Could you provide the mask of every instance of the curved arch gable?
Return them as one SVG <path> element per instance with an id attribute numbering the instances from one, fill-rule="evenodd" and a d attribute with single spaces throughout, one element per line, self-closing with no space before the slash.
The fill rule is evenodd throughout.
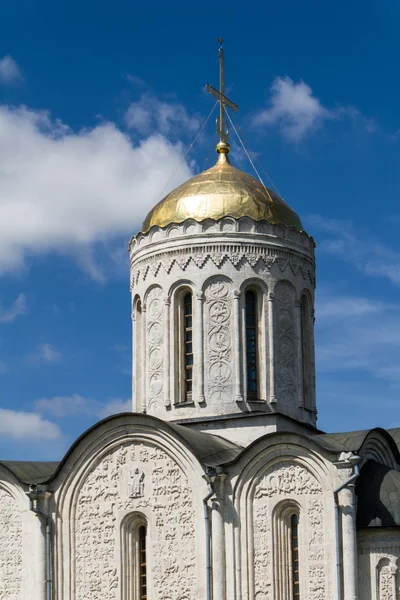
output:
<path id="1" fill-rule="evenodd" d="M 149 541 L 154 567 L 148 581 L 155 598 L 161 598 L 161 589 L 189 586 L 193 597 L 197 597 L 203 581 L 202 558 L 195 558 L 204 556 L 203 537 L 195 536 L 198 521 L 203 527 L 201 499 L 206 492 L 206 484 L 201 477 L 203 469 L 191 452 L 168 428 L 156 429 L 152 423 L 128 423 L 126 418 L 88 439 L 81 456 L 75 456 L 74 470 L 68 475 L 59 492 L 59 518 L 57 522 L 57 559 L 60 565 L 68 563 L 72 575 L 57 583 L 67 599 L 78 600 L 89 595 L 91 587 L 96 586 L 111 599 L 118 598 L 121 591 L 121 524 L 124 518 L 133 512 L 140 512 L 146 516 L 152 536 Z M 169 579 L 165 583 L 162 573 L 171 570 Z M 193 489 L 202 491 L 194 496 Z"/>
<path id="2" fill-rule="evenodd" d="M 332 574 L 326 571 L 325 564 L 331 560 L 324 539 L 325 535 L 333 535 L 334 522 L 333 517 L 331 465 L 316 451 L 310 450 L 310 440 L 294 434 L 275 434 L 270 436 L 270 442 L 266 444 L 266 438 L 257 442 L 242 455 L 238 462 L 238 475 L 234 490 L 234 512 L 238 527 L 235 542 L 235 550 L 238 569 L 237 588 L 242 590 L 242 594 L 250 600 L 261 598 L 268 600 L 278 598 L 278 589 L 274 588 L 274 574 L 279 557 L 276 544 L 272 544 L 273 534 L 273 516 L 280 506 L 296 504 L 299 508 L 299 512 L 302 523 L 302 589 L 306 598 L 317 591 L 322 577 L 325 597 L 329 597 L 332 583 Z M 327 511 L 333 518 L 324 518 Z"/>

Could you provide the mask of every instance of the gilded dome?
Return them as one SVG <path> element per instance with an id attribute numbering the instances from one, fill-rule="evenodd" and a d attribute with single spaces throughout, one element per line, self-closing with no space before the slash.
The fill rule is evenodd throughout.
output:
<path id="1" fill-rule="evenodd" d="M 273 224 L 282 224 L 302 231 L 303 227 L 300 218 L 281 197 L 261 184 L 258 180 L 231 165 L 226 153 L 221 152 L 215 166 L 203 172 L 176 188 L 157 204 L 149 213 L 143 223 L 142 230 L 145 234 L 152 226 L 164 227 L 172 223 L 180 223 L 190 218 L 200 222 L 208 218 L 217 220 L 225 216 L 231 216 L 237 219 L 246 216 L 250 217 L 255 221 L 266 220 Z"/>

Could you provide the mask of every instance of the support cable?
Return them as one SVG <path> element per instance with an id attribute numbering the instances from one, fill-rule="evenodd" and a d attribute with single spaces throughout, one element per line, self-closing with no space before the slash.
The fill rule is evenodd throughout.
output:
<path id="1" fill-rule="evenodd" d="M 274 204 L 273 200 L 269 191 L 261 177 L 250 155 L 247 150 L 247 149 L 236 128 L 229 114 L 225 109 L 228 119 L 241 145 L 251 165 L 266 193 L 269 199 L 271 204 Z"/>
<path id="2" fill-rule="evenodd" d="M 158 198 L 161 199 L 166 189 L 169 185 L 185 160 L 200 135 L 207 124 L 219 101 L 217 100 L 204 122 L 188 148 L 185 154 L 174 171 L 169 179 L 163 188 Z"/>

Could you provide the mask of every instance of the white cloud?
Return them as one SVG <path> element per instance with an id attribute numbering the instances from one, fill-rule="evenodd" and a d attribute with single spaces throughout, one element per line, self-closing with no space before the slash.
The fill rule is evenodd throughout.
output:
<path id="1" fill-rule="evenodd" d="M 132 400 L 130 399 L 125 400 L 117 399 L 113 399 L 103 405 L 103 407 L 99 410 L 98 414 L 99 418 L 104 418 L 111 415 L 119 413 L 128 412 L 132 412 Z"/>
<path id="2" fill-rule="evenodd" d="M 54 364 L 60 362 L 62 356 L 51 344 L 47 343 L 43 343 L 38 345 L 34 353 L 29 354 L 25 357 L 25 361 L 30 365 L 35 366 L 33 365 Z"/>
<path id="3" fill-rule="evenodd" d="M 0 409 L 0 434 L 4 437 L 13 439 L 26 441 L 31 440 L 35 441 L 40 440 L 53 440 L 61 437 L 61 431 L 57 425 L 43 418 L 36 413 L 10 410 L 6 409 Z"/>
<path id="4" fill-rule="evenodd" d="M 9 55 L 8 55 L 0 59 L 0 83 L 7 84 L 12 84 L 17 83 L 23 80 L 23 76 L 21 71 L 16 61 Z"/>
<path id="5" fill-rule="evenodd" d="M 96 400 L 84 397 L 78 394 L 73 394 L 69 396 L 55 396 L 51 398 L 44 398 L 37 400 L 34 404 L 37 412 L 49 414 L 57 418 L 62 418 L 80 415 L 91 416 L 101 419 L 111 415 L 123 412 L 130 412 L 132 409 L 132 400 L 111 399 L 107 402 L 103 403 Z"/>
<path id="6" fill-rule="evenodd" d="M 278 126 L 283 136 L 290 141 L 297 143 L 303 140 L 306 136 L 320 128 L 327 120 L 348 118 L 360 124 L 363 130 L 369 133 L 376 132 L 377 126 L 374 119 L 364 117 L 357 108 L 350 106 L 340 106 L 336 108 L 328 108 L 322 104 L 319 98 L 315 96 L 311 87 L 303 81 L 295 82 L 288 76 L 275 78 L 271 86 L 271 96 L 269 106 L 259 111 L 253 118 L 253 125 L 258 126 Z"/>
<path id="7" fill-rule="evenodd" d="M 376 239 L 371 232 L 365 231 L 361 236 L 351 222 L 313 216 L 308 219 L 310 224 L 326 234 L 327 238 L 319 242 L 318 246 L 319 250 L 338 257 L 352 264 L 364 274 L 375 277 L 383 277 L 400 286 L 400 253 Z"/>
<path id="8" fill-rule="evenodd" d="M 131 104 L 126 113 L 125 118 L 127 126 L 143 135 L 148 135 L 151 131 L 156 130 L 162 134 L 167 136 L 173 133 L 179 133 L 185 131 L 190 133 L 198 130 L 200 124 L 198 118 L 194 116 L 190 116 L 182 104 L 175 102 L 169 102 L 161 101 L 156 97 L 148 93 L 142 95 L 139 101 Z"/>
<path id="9" fill-rule="evenodd" d="M 16 299 L 10 307 L 6 309 L 0 305 L 0 323 L 12 323 L 19 316 L 27 315 L 28 311 L 27 302 L 25 294 L 21 293 Z"/>
<path id="10" fill-rule="evenodd" d="M 283 77 L 277 77 L 272 84 L 271 89 L 271 96 L 270 107 L 259 112 L 254 119 L 254 123 L 258 125 L 279 125 L 285 137 L 294 142 L 298 142 L 306 135 L 319 127 L 322 121 L 333 116 L 331 112 L 323 106 L 319 99 L 313 95 L 311 87 L 302 81 L 297 83 L 287 76 Z"/>
<path id="11" fill-rule="evenodd" d="M 172 144 L 163 136 L 154 134 L 134 144 L 114 123 L 105 122 L 93 128 L 75 132 L 58 120 L 53 120 L 47 112 L 0 106 L 0 274 L 23 266 L 27 255 L 52 252 L 70 253 L 78 258 L 82 267 L 88 270 L 94 278 L 99 277 L 93 257 L 93 248 L 96 242 L 107 242 L 115 236 L 124 235 L 127 239 L 140 228 L 141 222 L 150 208 L 158 201 L 160 192 L 183 157 L 181 144 Z M 193 174 L 185 162 L 171 185 L 177 185 Z"/>
<path id="12" fill-rule="evenodd" d="M 358 378 L 360 372 L 368 373 L 377 379 L 385 380 L 393 387 L 400 387 L 400 369 L 397 358 L 400 354 L 400 305 L 378 301 L 362 297 L 356 297 L 336 296 L 325 293 L 317 297 L 316 310 L 316 353 L 318 369 L 322 373 L 336 373 L 342 375 L 351 372 L 357 373 Z"/>

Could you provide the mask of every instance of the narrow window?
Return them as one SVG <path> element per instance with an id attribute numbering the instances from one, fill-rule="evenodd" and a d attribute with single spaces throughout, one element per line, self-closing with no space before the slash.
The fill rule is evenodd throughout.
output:
<path id="1" fill-rule="evenodd" d="M 258 380 L 257 373 L 258 351 L 257 344 L 258 340 L 257 321 L 257 298 L 255 292 L 251 291 L 247 291 L 245 297 L 245 317 L 246 339 L 246 354 L 247 376 L 247 390 L 248 396 L 257 397 L 257 381 Z"/>
<path id="2" fill-rule="evenodd" d="M 184 401 L 191 401 L 192 397 L 193 379 L 193 348 L 192 325 L 193 316 L 192 311 L 192 295 L 190 291 L 184 296 L 183 303 L 183 350 L 183 355 L 184 371 L 183 375 L 184 379 Z"/>
<path id="3" fill-rule="evenodd" d="M 147 583 L 146 560 L 146 527 L 143 525 L 141 525 L 138 530 L 139 559 L 139 570 L 139 596 L 140 600 L 147 600 Z"/>
<path id="4" fill-rule="evenodd" d="M 298 514 L 292 514 L 290 521 L 291 550 L 291 562 L 292 578 L 293 600 L 300 600 L 299 577 L 299 556 L 298 533 Z"/>
<path id="5" fill-rule="evenodd" d="M 136 513 L 131 513 L 125 517 L 122 523 L 121 540 L 122 544 L 121 553 L 121 600 L 147 600 L 147 526 L 143 515 Z"/>

